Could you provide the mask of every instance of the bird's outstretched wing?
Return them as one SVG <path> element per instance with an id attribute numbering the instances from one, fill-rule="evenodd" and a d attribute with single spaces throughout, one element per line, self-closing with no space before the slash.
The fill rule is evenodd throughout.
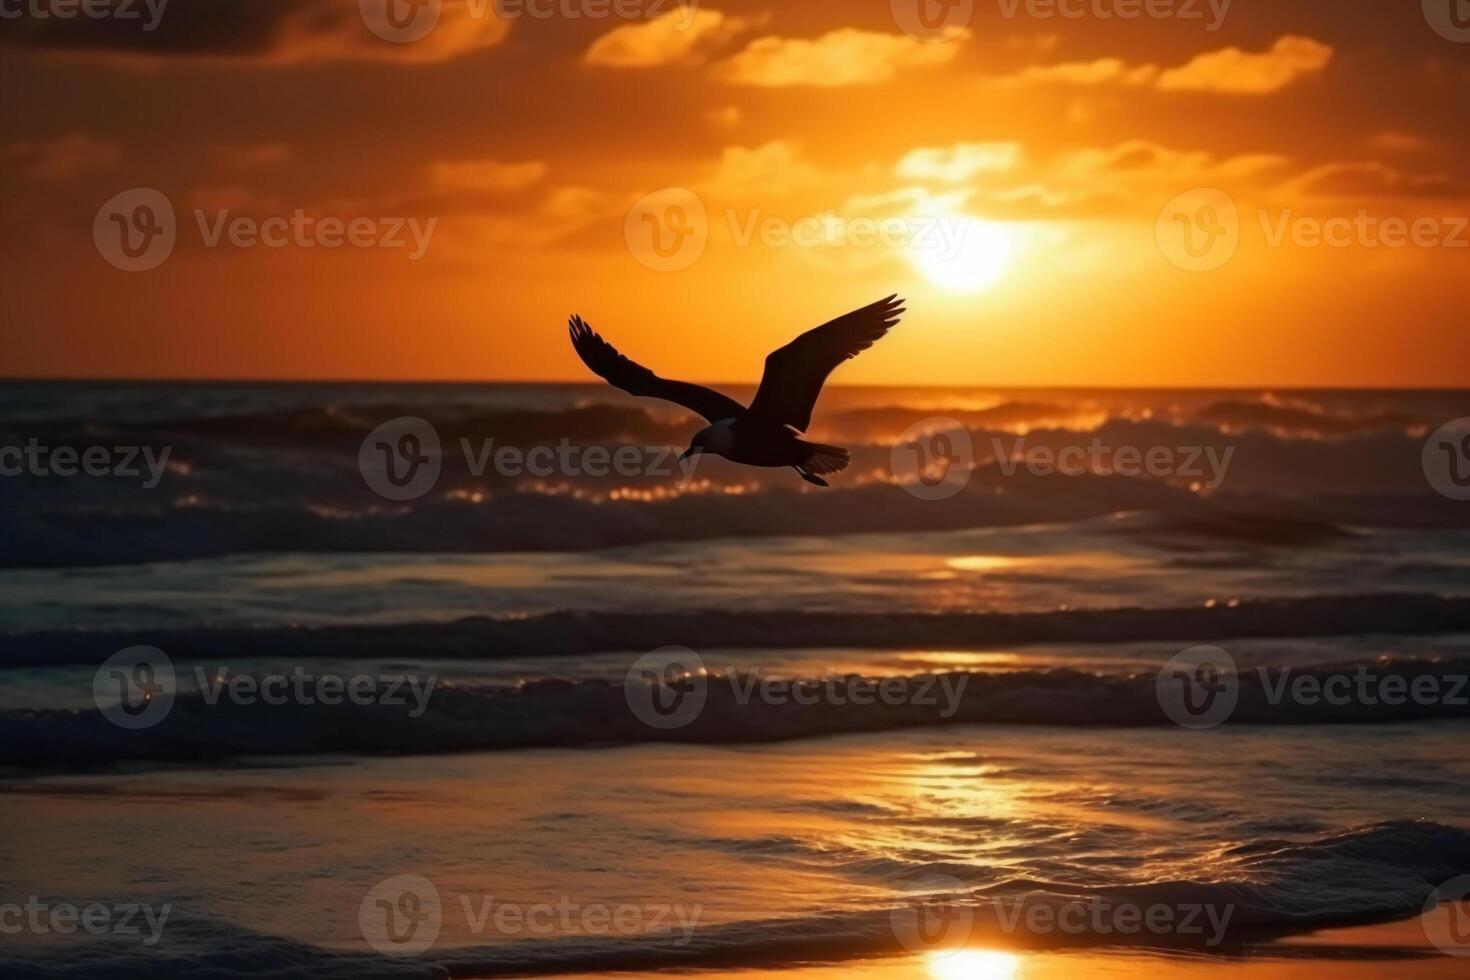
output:
<path id="1" fill-rule="evenodd" d="M 572 316 L 569 327 L 572 343 L 584 363 L 595 373 L 615 387 L 636 396 L 653 397 L 673 402 L 697 413 L 712 423 L 737 417 L 745 413 L 745 407 L 733 399 L 712 389 L 700 385 L 664 379 L 623 355 L 597 333 L 579 316 Z"/>
<path id="2" fill-rule="evenodd" d="M 809 427 L 815 403 L 828 376 L 838 365 L 870 347 L 897 323 L 905 309 L 903 300 L 895 295 L 859 309 L 805 333 L 767 357 L 763 378 L 746 418 L 764 426 L 789 425 L 803 431 Z"/>

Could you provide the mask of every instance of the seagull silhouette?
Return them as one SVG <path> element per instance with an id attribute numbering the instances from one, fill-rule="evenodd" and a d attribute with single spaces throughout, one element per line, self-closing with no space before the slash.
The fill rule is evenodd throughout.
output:
<path id="1" fill-rule="evenodd" d="M 613 386 L 631 394 L 671 401 L 699 414 L 711 424 L 697 433 L 681 459 L 708 452 L 738 463 L 760 467 L 792 467 L 808 482 L 825 488 L 831 485 L 821 477 L 842 471 L 851 463 L 848 450 L 805 440 L 799 437 L 809 426 L 816 401 L 828 376 L 838 365 L 872 346 L 894 326 L 905 311 L 903 300 L 894 295 L 809 331 L 767 356 L 762 380 L 749 409 L 722 393 L 701 385 L 664 379 L 621 354 L 577 315 L 570 319 L 570 336 L 577 353 L 590 369 Z"/>

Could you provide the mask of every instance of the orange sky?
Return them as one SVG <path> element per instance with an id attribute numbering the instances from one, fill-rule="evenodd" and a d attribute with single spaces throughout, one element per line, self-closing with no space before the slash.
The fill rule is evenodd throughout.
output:
<path id="1" fill-rule="evenodd" d="M 565 316 L 575 310 L 627 352 L 667 375 L 734 382 L 757 379 L 765 353 L 805 327 L 895 291 L 910 297 L 910 315 L 877 352 L 842 368 L 838 383 L 1021 385 L 1464 385 L 1470 382 L 1467 330 L 1470 32 L 1433 19 L 1434 4 L 1255 0 L 1153 0 L 1154 18 L 1142 0 L 978 0 L 951 5 L 951 24 L 926 33 L 911 0 L 636 0 L 499 0 L 424 0 L 440 19 L 419 40 L 385 40 L 371 31 L 375 0 L 170 0 L 150 31 L 145 0 L 130 3 L 142 20 L 38 17 L 30 0 L 0 22 L 0 209 L 1 375 L 21 376 L 587 380 L 565 337 Z M 151 188 L 174 210 L 173 235 L 132 239 L 173 248 L 149 271 L 123 271 L 122 231 L 149 199 L 116 194 Z M 360 242 L 327 249 L 320 220 L 358 224 Z M 249 243 L 251 229 L 282 234 L 276 247 Z M 287 230 L 299 210 L 310 230 Z M 652 250 L 655 228 L 672 254 Z"/>

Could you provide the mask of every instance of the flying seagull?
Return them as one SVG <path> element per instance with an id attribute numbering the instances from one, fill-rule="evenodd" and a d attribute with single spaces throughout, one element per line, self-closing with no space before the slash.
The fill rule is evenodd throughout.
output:
<path id="1" fill-rule="evenodd" d="M 904 301 L 895 295 L 845 315 L 805 333 L 767 357 L 762 381 L 749 409 L 722 393 L 700 385 L 664 379 L 621 354 L 577 315 L 569 320 L 572 343 L 585 365 L 610 384 L 630 394 L 669 400 L 703 416 L 711 424 L 696 434 L 681 460 L 703 453 L 717 454 L 738 463 L 761 467 L 793 467 L 807 482 L 824 487 L 831 485 L 821 478 L 843 470 L 851 463 L 847 449 L 807 441 L 799 437 L 809 426 L 814 407 L 826 379 L 837 366 L 875 344 L 905 313 Z"/>

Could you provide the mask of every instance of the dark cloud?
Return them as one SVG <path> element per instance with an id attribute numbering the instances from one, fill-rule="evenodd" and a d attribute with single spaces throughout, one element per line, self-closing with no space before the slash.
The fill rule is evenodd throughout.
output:
<path id="1" fill-rule="evenodd" d="M 279 41 L 283 26 L 293 15 L 319 18 L 326 13 L 338 21 L 354 12 L 344 4 L 336 12 L 314 0 L 175 0 L 165 6 L 156 21 L 143 0 L 114 0 L 112 7 L 120 14 L 131 10 L 137 17 L 114 16 L 102 18 L 79 16 L 69 18 L 24 16 L 3 22 L 0 37 L 7 44 L 45 50 L 135 53 L 149 57 L 188 56 L 244 57 L 268 53 Z"/>

